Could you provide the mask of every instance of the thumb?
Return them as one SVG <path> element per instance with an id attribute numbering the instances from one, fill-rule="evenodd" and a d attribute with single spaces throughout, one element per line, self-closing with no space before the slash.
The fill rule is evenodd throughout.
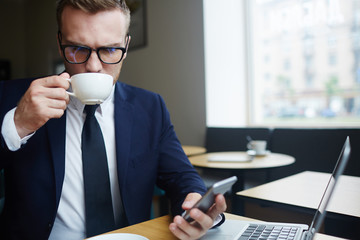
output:
<path id="1" fill-rule="evenodd" d="M 69 73 L 66 72 L 62 72 L 59 76 L 63 77 L 64 78 L 69 79 L 70 77 Z"/>
<path id="2" fill-rule="evenodd" d="M 197 201 L 201 198 L 201 195 L 198 193 L 189 193 L 185 199 L 182 205 L 182 208 L 185 210 L 187 210 L 194 206 Z"/>

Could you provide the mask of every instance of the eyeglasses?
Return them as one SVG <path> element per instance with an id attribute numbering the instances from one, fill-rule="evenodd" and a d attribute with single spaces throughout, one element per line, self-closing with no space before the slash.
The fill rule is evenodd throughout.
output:
<path id="1" fill-rule="evenodd" d="M 117 64 L 122 60 L 125 53 L 128 45 L 129 35 L 127 35 L 126 45 L 124 49 L 124 47 L 100 47 L 96 49 L 91 48 L 86 46 L 76 45 L 61 45 L 62 36 L 61 38 L 61 33 L 59 30 L 58 35 L 59 43 L 64 57 L 67 62 L 73 64 L 81 64 L 86 62 L 89 58 L 92 52 L 95 51 L 100 61 L 106 64 Z"/>

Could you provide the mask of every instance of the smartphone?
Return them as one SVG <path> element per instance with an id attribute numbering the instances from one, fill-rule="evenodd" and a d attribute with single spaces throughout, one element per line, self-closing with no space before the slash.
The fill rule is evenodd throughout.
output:
<path id="1" fill-rule="evenodd" d="M 214 204 L 215 200 L 215 196 L 218 194 L 223 194 L 229 190 L 230 190 L 233 184 L 237 181 L 237 177 L 236 176 L 232 176 L 232 177 L 222 180 L 213 184 L 208 190 L 202 198 L 197 202 L 195 204 L 192 208 L 186 211 L 182 214 L 182 216 L 185 220 L 189 222 L 193 221 L 194 220 L 190 217 L 190 213 L 191 209 L 196 208 L 200 209 L 202 212 L 206 213 L 210 207 Z"/>

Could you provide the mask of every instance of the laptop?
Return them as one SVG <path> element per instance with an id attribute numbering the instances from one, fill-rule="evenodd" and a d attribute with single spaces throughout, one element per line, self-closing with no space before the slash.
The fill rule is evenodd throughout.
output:
<path id="1" fill-rule="evenodd" d="M 339 178 L 343 173 L 350 157 L 351 150 L 349 137 L 347 137 L 344 144 L 334 169 L 321 199 L 310 226 L 303 224 L 297 224 L 274 222 L 255 222 L 235 220 L 226 220 L 224 224 L 217 229 L 210 230 L 202 239 L 206 240 L 215 239 L 243 240 L 250 239 L 277 239 L 281 235 L 281 239 L 304 240 L 312 240 L 316 232 L 318 232 L 325 218 L 326 208 L 332 195 L 337 182 Z"/>

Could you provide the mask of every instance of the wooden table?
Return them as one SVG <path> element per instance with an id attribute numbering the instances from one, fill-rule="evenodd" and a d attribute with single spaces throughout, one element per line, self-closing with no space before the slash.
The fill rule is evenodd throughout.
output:
<path id="1" fill-rule="evenodd" d="M 199 146 L 186 145 L 182 145 L 183 149 L 185 153 L 188 157 L 191 156 L 197 155 L 200 154 L 206 153 L 206 148 Z"/>
<path id="2" fill-rule="evenodd" d="M 330 176 L 330 174 L 310 171 L 306 171 L 301 173 L 272 182 L 265 184 L 246 190 L 237 193 L 238 196 L 247 201 L 259 204 L 263 206 L 272 206 L 278 208 L 289 209 L 290 211 L 308 213 L 313 213 L 317 208 Z M 327 210 L 327 218 L 330 218 L 348 222 L 360 222 L 360 177 L 348 176 L 344 175 L 340 177 L 338 184 L 335 189 L 333 197 L 330 201 Z"/>
<path id="3" fill-rule="evenodd" d="M 169 215 L 161 217 L 148 221 L 117 230 L 110 232 L 111 233 L 131 233 L 141 235 L 148 238 L 150 240 L 175 240 L 177 239 L 170 231 L 168 227 L 172 219 Z M 316 240 L 335 240 L 341 238 L 338 238 L 322 234 L 316 234 L 315 237 Z M 247 220 L 256 221 L 256 220 L 235 215 L 226 213 L 226 218 L 228 219 Z"/>
<path id="4" fill-rule="evenodd" d="M 295 158 L 291 156 L 283 154 L 275 153 L 271 153 L 264 156 L 256 156 L 250 161 L 243 161 L 239 162 L 229 161 L 208 161 L 214 159 L 234 160 L 235 159 L 243 160 L 249 158 L 248 152 L 213 152 L 189 157 L 190 162 L 196 167 L 201 168 L 215 169 L 221 171 L 225 170 L 230 172 L 230 174 L 238 177 L 238 181 L 234 185 L 232 189 L 232 198 L 231 202 L 232 208 L 232 213 L 242 215 L 243 213 L 242 205 L 236 199 L 236 192 L 244 189 L 244 178 L 243 174 L 248 171 L 255 170 L 264 170 L 268 171 L 272 169 L 289 165 L 295 163 Z"/>
<path id="5" fill-rule="evenodd" d="M 295 162 L 295 158 L 291 156 L 283 154 L 275 153 L 271 153 L 267 155 L 261 156 L 255 156 L 252 161 L 241 161 L 243 159 L 249 158 L 247 152 L 215 152 L 209 153 L 202 154 L 195 156 L 191 156 L 189 159 L 192 164 L 197 167 L 206 168 L 220 169 L 237 170 L 243 170 L 264 169 L 275 168 L 284 166 L 292 164 Z M 208 161 L 212 158 L 213 159 L 224 159 L 225 161 Z M 239 158 L 239 162 L 232 161 L 237 158 Z M 225 159 L 231 159 L 231 161 L 227 161 Z"/>

